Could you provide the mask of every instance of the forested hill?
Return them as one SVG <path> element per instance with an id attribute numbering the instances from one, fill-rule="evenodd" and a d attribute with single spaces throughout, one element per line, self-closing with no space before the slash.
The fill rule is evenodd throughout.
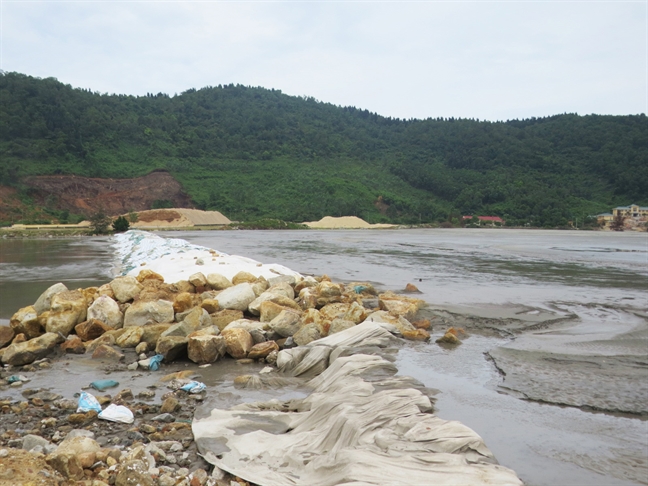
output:
<path id="1" fill-rule="evenodd" d="M 510 223 L 543 226 L 565 225 L 567 220 L 609 210 L 612 205 L 635 203 L 648 205 L 648 124 L 645 116 L 582 116 L 567 114 L 538 119 L 491 122 L 462 119 L 401 120 L 383 117 L 365 110 L 331 105 L 309 98 L 288 96 L 276 90 L 231 85 L 188 90 L 176 96 L 161 94 L 144 96 L 104 95 L 63 84 L 52 78 L 40 79 L 16 73 L 0 74 L 0 184 L 20 186 L 22 178 L 29 175 L 74 174 L 95 177 L 127 178 L 144 175 L 156 169 L 168 170 L 181 184 L 199 208 L 220 210 L 232 219 L 271 217 L 295 221 L 314 220 L 326 215 L 356 215 L 372 222 L 386 221 L 408 223 L 431 222 L 447 219 L 450 214 L 500 215 Z"/>

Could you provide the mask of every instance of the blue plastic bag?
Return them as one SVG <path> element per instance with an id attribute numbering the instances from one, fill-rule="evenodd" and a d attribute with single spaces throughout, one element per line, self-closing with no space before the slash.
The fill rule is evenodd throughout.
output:
<path id="1" fill-rule="evenodd" d="M 118 386 L 120 384 L 116 381 L 112 380 L 105 379 L 107 380 L 97 380 L 91 383 L 90 386 L 95 389 L 99 391 L 103 391 L 109 388 Z"/>
<path id="2" fill-rule="evenodd" d="M 149 370 L 153 371 L 157 371 L 159 369 L 161 361 L 163 360 L 164 356 L 161 354 L 157 354 L 149 359 Z"/>
<path id="3" fill-rule="evenodd" d="M 185 391 L 192 394 L 199 393 L 206 389 L 206 385 L 203 383 L 195 381 L 191 381 L 191 382 L 181 387 L 181 390 Z"/>
<path id="4" fill-rule="evenodd" d="M 368 287 L 363 285 L 358 285 L 353 287 L 356 294 L 360 294 L 364 291 L 368 289 Z"/>
<path id="5" fill-rule="evenodd" d="M 97 400 L 93 395 L 86 392 L 81 392 L 78 403 L 77 413 L 83 413 L 91 411 L 101 412 L 102 410 L 101 406 Z"/>

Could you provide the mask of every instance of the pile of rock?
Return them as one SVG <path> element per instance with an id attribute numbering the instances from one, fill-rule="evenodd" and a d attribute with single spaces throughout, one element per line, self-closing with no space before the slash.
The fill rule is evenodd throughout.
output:
<path id="1" fill-rule="evenodd" d="M 154 401 L 155 392 L 149 389 L 134 394 L 128 387 L 113 395 L 99 395 L 95 397 L 102 406 L 109 403 L 124 405 L 134 412 L 133 424 L 100 420 L 96 411 L 77 411 L 78 402 L 45 389 L 24 389 L 21 400 L 0 397 L 0 484 L 85 484 L 89 486 L 148 484 L 162 486 L 182 485 L 187 486 L 221 485 L 231 486 L 232 478 L 217 470 L 210 476 L 205 472 L 213 468 L 199 456 L 190 425 L 196 408 L 203 402 L 204 395 L 187 393 L 172 384 L 188 372 L 184 371 L 162 377 L 171 391 L 164 394 L 159 402 Z"/>
<path id="2" fill-rule="evenodd" d="M 161 354 L 167 363 L 183 356 L 198 364 L 212 363 L 227 355 L 237 359 L 249 358 L 274 363 L 279 349 L 303 345 L 367 321 L 384 323 L 392 326 L 406 339 L 429 340 L 428 321 L 415 321 L 415 316 L 424 302 L 419 299 L 387 292 L 379 295 L 369 283 L 334 284 L 326 275 L 318 278 L 282 275 L 266 279 L 241 271 L 231 279 L 219 274 L 194 273 L 187 280 L 169 284 L 153 270 L 142 270 L 137 277 L 123 275 L 100 287 L 70 290 L 60 282 L 48 288 L 33 305 L 21 309 L 10 319 L 10 327 L 0 327 L 0 361 L 6 365 L 23 366 L 43 358 L 59 348 L 67 353 L 89 353 L 95 358 L 124 360 L 123 348 L 134 348 L 140 359 L 132 364 L 130 369 L 147 368 L 153 354 Z"/>

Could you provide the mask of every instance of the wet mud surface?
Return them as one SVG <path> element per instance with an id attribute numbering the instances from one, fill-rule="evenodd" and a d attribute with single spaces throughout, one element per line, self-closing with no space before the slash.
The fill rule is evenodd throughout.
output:
<path id="1" fill-rule="evenodd" d="M 646 414 L 648 370 L 646 235 L 531 231 L 411 231 L 241 232 L 167 233 L 172 238 L 181 238 L 225 252 L 282 264 L 306 274 L 328 273 L 336 280 L 349 281 L 361 278 L 381 288 L 399 291 L 409 282 L 415 283 L 430 306 L 424 313 L 433 323 L 432 343 L 406 343 L 397 355 L 399 374 L 411 376 L 437 391 L 436 413 L 442 418 L 459 421 L 479 432 L 500 463 L 515 470 L 526 485 L 574 485 L 602 486 L 648 484 L 648 423 Z M 235 375 L 255 373 L 254 365 L 240 365 L 233 361 L 198 370 L 209 391 L 195 408 L 196 416 L 216 407 L 225 408 L 241 402 L 304 394 L 298 384 L 260 390 L 241 390 L 232 385 Z M 24 386 L 56 388 L 72 395 L 93 379 L 110 377 L 137 392 L 157 383 L 154 404 L 169 390 L 158 382 L 158 371 L 134 378 L 133 372 L 113 370 L 109 374 L 96 363 L 85 364 L 75 359 L 67 368 L 53 364 L 54 375 L 46 373 Z M 50 283 L 46 259 L 14 261 L 0 280 L 0 308 L 6 309 L 0 317 L 7 319 L 16 308 L 30 303 Z M 74 242 L 44 251 L 62 251 L 59 262 L 73 272 L 54 267 L 55 281 L 105 282 L 111 263 L 104 241 L 88 242 L 88 246 Z M 465 328 L 469 335 L 455 348 L 432 344 L 449 326 Z M 81 257 L 81 268 L 69 259 L 70 244 Z M 19 389 L 7 392 L 22 400 Z M 13 275 L 28 275 L 23 283 Z M 177 371 L 187 368 L 180 362 Z"/>

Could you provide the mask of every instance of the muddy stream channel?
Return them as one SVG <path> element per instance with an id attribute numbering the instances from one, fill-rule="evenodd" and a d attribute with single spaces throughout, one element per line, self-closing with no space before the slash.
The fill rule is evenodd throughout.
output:
<path id="1" fill-rule="evenodd" d="M 429 343 L 404 341 L 395 357 L 400 374 L 411 376 L 437 391 L 435 409 L 440 418 L 462 422 L 480 434 L 501 464 L 513 469 L 527 485 L 581 485 L 596 486 L 648 484 L 648 234 L 526 230 L 430 230 L 208 231 L 158 232 L 160 236 L 185 239 L 191 243 L 269 263 L 277 263 L 307 275 L 327 274 L 335 281 L 371 281 L 379 290 L 401 291 L 408 282 L 416 285 L 429 306 L 420 313 L 432 321 L 432 339 Z M 71 289 L 106 283 L 120 272 L 109 237 L 67 239 L 0 240 L 0 325 L 6 325 L 16 309 L 32 304 L 47 287 L 61 281 Z M 303 396 L 299 381 L 277 390 L 245 390 L 233 388 L 232 380 L 236 375 L 257 371 L 228 360 L 197 370 L 210 391 L 197 414 L 243 402 Z M 69 398 L 94 379 L 106 378 L 105 372 L 84 355 L 60 358 L 47 373 L 36 373 L 30 387 L 43 387 Z M 109 376 L 137 393 L 155 382 L 157 374 L 119 371 Z M 447 349 L 433 342 L 450 326 L 465 328 L 469 336 L 457 347 Z M 197 366 L 193 362 L 168 364 L 165 373 Z M 2 395 L 21 393 L 12 389 Z"/>

